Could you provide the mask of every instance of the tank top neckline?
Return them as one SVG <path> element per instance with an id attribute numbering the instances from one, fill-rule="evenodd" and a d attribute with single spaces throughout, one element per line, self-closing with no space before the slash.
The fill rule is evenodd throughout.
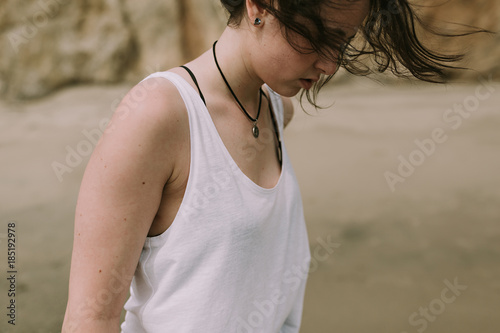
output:
<path id="1" fill-rule="evenodd" d="M 269 188 L 261 186 L 248 177 L 241 169 L 231 155 L 223 141 L 218 131 L 207 107 L 193 86 L 186 81 L 183 77 L 176 73 L 168 71 L 167 73 L 173 74 L 180 79 L 182 84 L 186 86 L 189 90 L 189 94 L 196 99 L 202 111 L 203 116 L 206 117 L 208 125 L 211 130 L 215 132 L 218 143 L 221 147 L 226 159 L 230 165 L 230 169 L 235 171 L 241 175 L 243 182 L 252 189 L 262 193 L 273 193 L 280 187 L 284 174 L 284 169 L 288 164 L 288 158 L 285 146 L 282 139 L 282 130 L 280 127 L 280 139 L 282 142 L 282 160 L 279 177 L 275 185 Z M 279 117 L 276 113 L 276 107 L 273 102 L 271 102 L 272 108 L 271 112 L 273 112 L 275 117 Z M 266 85 L 264 86 L 270 91 L 269 87 Z M 192 167 L 190 162 L 190 171 Z"/>

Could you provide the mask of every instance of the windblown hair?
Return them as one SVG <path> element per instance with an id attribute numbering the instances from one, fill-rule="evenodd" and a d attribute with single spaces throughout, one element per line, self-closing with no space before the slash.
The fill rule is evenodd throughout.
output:
<path id="1" fill-rule="evenodd" d="M 332 8 L 345 8 L 357 0 L 254 0 L 255 3 L 278 19 L 283 29 L 284 36 L 293 47 L 304 53 L 315 52 L 326 59 L 335 61 L 349 72 L 356 75 L 367 75 L 374 72 L 384 72 L 388 70 L 398 76 L 413 76 L 422 81 L 444 83 L 453 69 L 459 69 L 456 63 L 463 58 L 463 54 L 443 54 L 424 46 L 418 36 L 418 31 L 424 31 L 442 37 L 457 37 L 485 31 L 471 27 L 464 32 L 451 34 L 441 32 L 422 21 L 408 0 L 370 0 L 369 14 L 358 31 L 359 38 L 353 43 L 337 28 L 333 28 L 335 22 L 321 14 L 326 5 Z M 229 13 L 228 25 L 238 26 L 246 13 L 245 0 L 220 0 Z M 333 76 L 327 76 L 318 82 L 311 91 L 303 91 L 309 102 L 317 107 L 316 100 L 318 92 Z M 293 39 L 298 35 L 306 39 L 310 45 L 309 49 L 300 48 Z M 373 61 L 371 67 L 365 63 L 368 57 Z"/>

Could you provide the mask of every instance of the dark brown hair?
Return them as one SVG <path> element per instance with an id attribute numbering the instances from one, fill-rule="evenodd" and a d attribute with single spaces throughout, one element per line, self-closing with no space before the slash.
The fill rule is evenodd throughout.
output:
<path id="1" fill-rule="evenodd" d="M 463 58 L 463 54 L 443 54 L 424 46 L 418 36 L 419 29 L 437 36 L 446 37 L 464 36 L 479 32 L 484 32 L 484 30 L 468 27 L 467 31 L 448 33 L 441 32 L 421 20 L 408 0 L 371 0 L 369 13 L 358 33 L 363 38 L 353 43 L 338 29 L 332 28 L 331 19 L 321 15 L 325 5 L 334 8 L 348 7 L 349 3 L 360 0 L 252 0 L 259 6 L 277 18 L 282 25 L 285 38 L 300 52 L 317 52 L 321 57 L 338 62 L 339 66 L 356 75 L 367 75 L 374 72 L 384 72 L 388 70 L 398 76 L 413 76 L 420 80 L 431 82 L 446 82 L 452 69 L 460 69 L 455 64 Z M 220 0 L 229 13 L 228 25 L 238 26 L 245 15 L 245 0 Z M 316 106 L 317 93 L 333 76 L 328 76 L 316 84 L 311 91 L 303 91 L 301 97 L 305 95 L 310 103 Z M 294 43 L 292 35 L 298 35 L 310 42 L 310 49 L 303 49 Z M 373 66 L 367 65 L 365 59 L 372 58 Z"/>

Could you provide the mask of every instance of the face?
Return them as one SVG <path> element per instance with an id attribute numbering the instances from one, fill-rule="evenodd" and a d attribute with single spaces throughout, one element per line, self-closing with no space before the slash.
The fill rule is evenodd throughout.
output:
<path id="1" fill-rule="evenodd" d="M 258 52 L 254 52 L 254 57 L 259 64 L 257 68 L 257 75 L 275 91 L 283 96 L 290 97 L 295 96 L 302 89 L 309 90 L 315 82 L 319 80 L 321 75 L 333 75 L 338 69 L 338 63 L 322 58 L 315 52 L 300 52 L 289 44 L 283 35 L 278 20 L 268 14 L 266 18 L 265 25 L 259 40 L 260 45 Z M 332 8 L 325 6 L 323 13 L 335 24 L 329 28 L 339 29 L 346 39 L 353 37 L 369 12 L 369 0 L 359 0 L 357 1 L 348 1 L 349 5 L 341 8 Z M 302 49 L 310 48 L 310 43 L 301 36 L 290 36 L 295 44 Z"/>

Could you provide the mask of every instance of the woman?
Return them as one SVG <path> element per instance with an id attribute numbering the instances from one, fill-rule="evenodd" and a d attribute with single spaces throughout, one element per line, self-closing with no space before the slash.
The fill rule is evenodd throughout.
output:
<path id="1" fill-rule="evenodd" d="M 396 59 L 416 77 L 428 80 L 438 80 L 455 57 L 444 57 L 427 50 L 418 42 L 413 29 L 414 16 L 406 0 L 339 0 L 335 1 L 245 0 L 221 0 L 230 15 L 229 24 L 214 47 L 185 66 L 154 74 L 133 88 L 123 100 L 91 158 L 84 175 L 77 206 L 68 304 L 63 327 L 63 332 L 119 332 L 120 316 L 130 286 L 131 295 L 126 304 L 127 315 L 120 329 L 125 332 L 299 332 L 304 292 L 310 256 L 299 189 L 285 148 L 281 142 L 284 129 L 292 117 L 293 109 L 289 98 L 303 90 L 310 101 L 314 102 L 317 91 L 341 66 L 360 75 L 367 71 L 355 59 L 360 55 L 373 53 L 381 71 L 390 68 L 397 72 Z M 356 49 L 349 42 L 358 32 L 365 42 Z"/>

